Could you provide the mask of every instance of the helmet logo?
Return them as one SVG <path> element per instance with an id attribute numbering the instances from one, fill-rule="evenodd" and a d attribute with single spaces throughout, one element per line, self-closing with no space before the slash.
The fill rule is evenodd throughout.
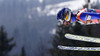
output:
<path id="1" fill-rule="evenodd" d="M 64 20 L 66 21 L 68 18 L 68 13 L 67 11 L 66 16 Z"/>

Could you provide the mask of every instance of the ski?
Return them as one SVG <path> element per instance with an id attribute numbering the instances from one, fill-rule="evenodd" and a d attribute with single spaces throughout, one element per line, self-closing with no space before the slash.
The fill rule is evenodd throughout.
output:
<path id="1" fill-rule="evenodd" d="M 76 35 L 70 34 L 65 34 L 65 37 L 69 39 L 82 41 L 91 42 L 96 43 L 100 43 L 100 38 L 89 37 Z"/>
<path id="2" fill-rule="evenodd" d="M 76 47 L 64 46 L 59 45 L 58 48 L 62 50 L 69 50 L 82 51 L 100 51 L 100 47 Z"/>

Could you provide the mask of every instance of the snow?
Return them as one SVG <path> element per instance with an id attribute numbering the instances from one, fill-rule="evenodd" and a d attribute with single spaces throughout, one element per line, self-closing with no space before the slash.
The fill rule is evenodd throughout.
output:
<path id="1" fill-rule="evenodd" d="M 91 3 L 99 1 L 100 0 L 91 0 Z"/>
<path id="2" fill-rule="evenodd" d="M 28 18 L 31 19 L 32 19 L 32 17 L 29 13 Z"/>
<path id="3" fill-rule="evenodd" d="M 28 2 L 31 0 L 26 0 Z"/>
<path id="4" fill-rule="evenodd" d="M 73 11 L 75 11 L 84 7 L 82 6 L 85 4 L 85 0 L 73 0 L 75 1 L 63 2 L 58 4 L 52 5 L 47 5 L 44 10 L 45 12 L 46 14 L 47 12 L 47 16 L 54 15 L 56 15 L 59 10 L 65 7 L 65 8 L 69 8 Z"/>
<path id="5" fill-rule="evenodd" d="M 40 13 L 41 11 L 41 7 L 37 7 L 36 9 L 38 10 L 36 11 Z"/>
<path id="6" fill-rule="evenodd" d="M 56 34 L 56 29 L 55 28 L 50 31 L 48 32 L 51 34 Z"/>
<path id="7" fill-rule="evenodd" d="M 43 3 L 43 0 L 37 0 L 41 3 Z"/>
<path id="8" fill-rule="evenodd" d="M 84 3 L 85 5 L 85 0 L 72 0 L 74 1 L 69 1 L 63 2 L 56 4 L 52 4 L 46 5 L 44 9 L 41 11 L 40 10 L 42 9 L 37 7 L 38 14 L 39 13 L 40 13 L 44 14 L 48 16 L 52 15 L 56 15 L 59 10 L 65 7 L 65 8 L 69 8 L 73 11 L 83 8 Z"/>
<path id="9" fill-rule="evenodd" d="M 83 4 L 84 6 L 86 4 L 86 0 L 70 0 L 72 1 L 67 1 L 55 4 L 50 4 L 45 6 L 44 9 L 41 7 L 37 7 L 36 9 L 39 15 L 39 16 L 43 16 L 44 15 L 49 16 L 54 15 L 55 16 L 59 10 L 60 10 L 65 7 L 66 8 L 70 8 L 74 13 L 78 11 L 78 10 L 83 8 Z M 97 3 L 95 2 L 100 2 L 99 0 L 91 0 L 91 4 L 95 5 Z M 41 3 L 44 1 L 42 0 L 37 0 Z"/>

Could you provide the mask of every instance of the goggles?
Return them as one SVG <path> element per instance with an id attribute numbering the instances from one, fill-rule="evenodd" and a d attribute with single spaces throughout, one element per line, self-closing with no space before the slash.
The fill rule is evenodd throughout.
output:
<path id="1" fill-rule="evenodd" d="M 67 11 L 66 11 L 64 20 L 66 21 L 70 21 L 71 17 L 71 11 L 69 10 Z"/>

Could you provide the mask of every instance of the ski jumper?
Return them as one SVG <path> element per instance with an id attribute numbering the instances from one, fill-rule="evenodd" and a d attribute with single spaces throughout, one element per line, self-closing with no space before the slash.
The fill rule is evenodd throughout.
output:
<path id="1" fill-rule="evenodd" d="M 84 21 L 91 20 L 93 24 L 98 24 L 99 23 L 98 19 L 100 19 L 100 10 L 94 9 L 90 9 L 84 8 L 86 9 L 82 9 L 78 11 L 77 16 L 76 16 L 78 20 L 84 23 L 86 22 Z"/>

